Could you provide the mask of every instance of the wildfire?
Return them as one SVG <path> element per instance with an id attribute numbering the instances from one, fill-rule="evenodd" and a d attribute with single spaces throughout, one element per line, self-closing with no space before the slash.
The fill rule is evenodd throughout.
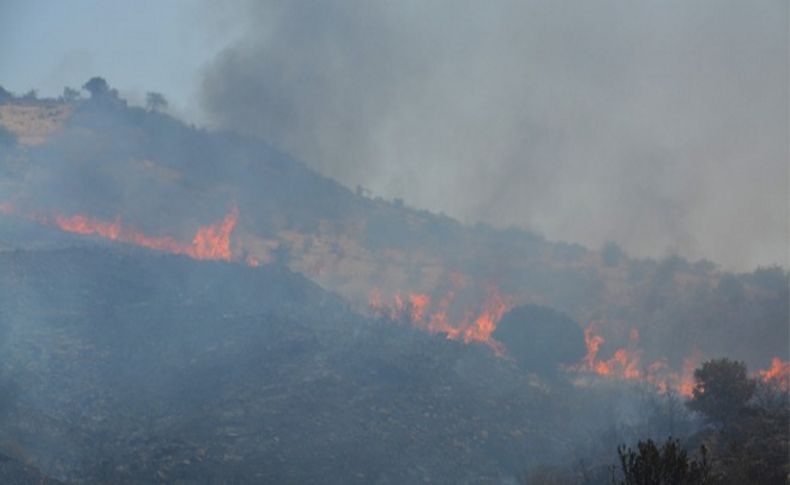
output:
<path id="1" fill-rule="evenodd" d="M 398 320 L 407 319 L 415 326 L 431 333 L 440 333 L 452 340 L 462 340 L 467 343 L 477 342 L 489 345 L 499 356 L 504 355 L 504 346 L 492 337 L 498 323 L 512 305 L 505 297 L 501 296 L 494 287 L 488 289 L 488 296 L 477 312 L 466 311 L 462 319 L 451 323 L 449 315 L 451 306 L 456 296 L 456 290 L 448 290 L 439 300 L 433 300 L 430 295 L 422 293 L 411 293 L 407 296 L 408 306 L 404 303 L 404 299 L 399 292 L 395 294 L 390 305 L 385 304 L 378 289 L 372 289 L 368 302 L 373 315 Z M 458 275 L 452 278 L 453 283 L 460 281 Z"/>
<path id="2" fill-rule="evenodd" d="M 686 397 L 691 397 L 694 385 L 693 372 L 698 362 L 698 358 L 688 358 L 684 360 L 682 373 L 669 371 L 666 361 L 662 359 L 649 364 L 646 368 L 641 365 L 642 350 L 638 347 L 639 341 L 639 333 L 637 329 L 632 329 L 629 334 L 629 343 L 627 347 L 616 349 L 610 358 L 604 359 L 599 357 L 600 347 L 606 341 L 603 336 L 595 334 L 595 327 L 601 323 L 596 321 L 590 323 L 584 331 L 584 335 L 587 353 L 580 364 L 570 368 L 571 371 L 593 373 L 597 375 L 617 379 L 647 382 L 655 386 L 660 392 L 664 393 L 671 389 Z"/>
<path id="3" fill-rule="evenodd" d="M 757 375 L 765 382 L 774 384 L 783 391 L 787 392 L 790 388 L 790 362 L 784 361 L 778 357 L 774 357 L 771 361 L 771 365 L 769 368 L 757 371 Z"/>
<path id="4" fill-rule="evenodd" d="M 58 214 L 51 216 L 34 213 L 23 214 L 26 218 L 45 225 L 52 225 L 66 232 L 84 235 L 92 235 L 115 241 L 127 243 L 174 254 L 182 254 L 195 259 L 232 261 L 234 257 L 231 247 L 231 236 L 238 222 L 238 210 L 234 205 L 223 220 L 215 224 L 199 227 L 190 244 L 182 243 L 169 236 L 151 237 L 134 228 L 124 225 L 119 216 L 111 222 L 80 214 L 69 216 Z M 0 205 L 0 213 L 9 215 L 18 213 L 12 205 L 5 203 Z M 254 258 L 247 261 L 249 265 L 256 266 Z"/>

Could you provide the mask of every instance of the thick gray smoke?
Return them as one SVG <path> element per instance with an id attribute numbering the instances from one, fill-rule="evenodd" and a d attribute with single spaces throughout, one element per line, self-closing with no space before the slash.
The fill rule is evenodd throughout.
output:
<path id="1" fill-rule="evenodd" d="M 202 105 L 215 124 L 265 138 L 353 188 L 357 183 L 384 197 L 403 197 L 410 205 L 442 211 L 465 220 L 535 228 L 551 237 L 597 246 L 611 238 L 637 255 L 660 255 L 672 250 L 691 257 L 705 257 L 735 269 L 770 263 L 787 264 L 788 178 L 788 61 L 787 2 L 781 1 L 630 2 L 626 0 L 598 2 L 477 2 L 435 1 L 251 2 L 221 21 L 245 33 L 208 65 L 202 87 Z"/>

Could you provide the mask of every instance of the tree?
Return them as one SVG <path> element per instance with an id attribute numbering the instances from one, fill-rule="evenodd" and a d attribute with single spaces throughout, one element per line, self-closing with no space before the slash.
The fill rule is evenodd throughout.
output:
<path id="1" fill-rule="evenodd" d="M 748 376 L 747 369 L 745 363 L 724 358 L 707 361 L 698 369 L 694 371 L 695 385 L 692 399 L 687 402 L 689 409 L 702 413 L 711 423 L 727 428 L 736 420 L 748 411 L 748 404 L 755 392 L 756 382 Z"/>
<path id="2" fill-rule="evenodd" d="M 148 92 L 146 95 L 146 105 L 148 110 L 153 111 L 159 111 L 163 109 L 167 108 L 168 104 L 167 100 L 161 93 L 155 92 Z"/>
<path id="3" fill-rule="evenodd" d="M 67 86 L 63 88 L 63 93 L 61 97 L 64 101 L 68 102 L 72 102 L 77 100 L 80 96 L 80 92 L 73 88 Z"/>
<path id="4" fill-rule="evenodd" d="M 612 469 L 612 484 L 617 485 L 704 485 L 712 482 L 710 465 L 707 460 L 707 450 L 704 446 L 700 446 L 700 460 L 690 459 L 678 440 L 669 437 L 661 449 L 650 439 L 644 442 L 638 442 L 636 450 L 622 446 L 618 447 L 618 454 L 622 479 L 616 479 Z"/>
<path id="5" fill-rule="evenodd" d="M 110 88 L 107 82 L 104 78 L 96 76 L 87 81 L 82 88 L 89 92 L 92 98 L 96 98 L 107 95 L 110 91 Z"/>
<path id="6" fill-rule="evenodd" d="M 0 103 L 2 103 L 6 101 L 14 99 L 14 94 L 7 90 L 1 86 L 0 87 Z"/>

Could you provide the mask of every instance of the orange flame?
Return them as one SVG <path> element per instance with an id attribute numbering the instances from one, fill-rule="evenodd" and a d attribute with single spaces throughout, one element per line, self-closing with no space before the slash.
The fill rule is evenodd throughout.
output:
<path id="1" fill-rule="evenodd" d="M 411 306 L 411 320 L 416 323 L 417 322 L 421 322 L 424 318 L 426 312 L 426 308 L 430 305 L 430 296 L 426 294 L 411 294 L 409 298 Z"/>
<path id="2" fill-rule="evenodd" d="M 86 235 L 94 234 L 107 239 L 118 240 L 121 232 L 121 226 L 119 218 L 110 224 L 82 215 L 75 215 L 70 217 L 66 217 L 61 215 L 55 215 L 55 224 L 61 229 L 68 232 Z"/>
<path id="3" fill-rule="evenodd" d="M 629 333 L 629 343 L 628 348 L 617 348 L 609 359 L 598 358 L 600 347 L 605 341 L 604 337 L 594 333 L 594 328 L 601 322 L 593 321 L 585 328 L 584 335 L 587 352 L 581 363 L 568 369 L 577 372 L 588 372 L 614 379 L 642 381 L 652 384 L 662 393 L 672 390 L 686 397 L 691 397 L 694 384 L 693 373 L 699 359 L 693 358 L 684 359 L 683 371 L 679 373 L 668 370 L 666 361 L 662 359 L 651 363 L 645 370 L 641 364 L 642 351 L 638 348 L 639 332 L 637 328 L 632 328 Z"/>
<path id="4" fill-rule="evenodd" d="M 781 390 L 787 392 L 790 388 L 790 362 L 784 361 L 778 357 L 774 357 L 771 361 L 771 366 L 766 369 L 758 370 L 757 374 L 764 382 L 774 384 Z"/>
<path id="5" fill-rule="evenodd" d="M 234 257 L 231 247 L 231 236 L 238 222 L 238 209 L 234 205 L 220 223 L 199 227 L 191 244 L 180 243 L 170 236 L 150 237 L 140 231 L 122 224 L 120 217 L 111 222 L 80 214 L 69 216 L 57 214 L 51 217 L 37 213 L 27 213 L 22 216 L 44 225 L 53 225 L 66 232 L 84 235 L 93 235 L 110 240 L 132 244 L 155 250 L 188 256 L 195 259 L 232 261 Z M 19 213 L 11 204 L 3 203 L 0 206 L 0 213 L 10 215 Z M 254 259 L 247 262 L 252 266 L 256 265 Z"/>
<path id="6" fill-rule="evenodd" d="M 161 237 L 150 237 L 139 231 L 122 225 L 119 218 L 112 223 L 103 222 L 97 219 L 81 215 L 66 217 L 59 215 L 55 216 L 54 222 L 56 226 L 65 231 L 85 235 L 95 235 L 112 240 L 129 243 L 156 250 L 177 254 L 183 254 L 195 259 L 206 260 L 221 260 L 230 261 L 233 257 L 230 245 L 230 238 L 238 220 L 238 209 L 234 206 L 224 219 L 217 224 L 199 227 L 195 235 L 191 245 L 181 244 L 169 236 Z"/>
<path id="7" fill-rule="evenodd" d="M 394 294 L 392 307 L 385 304 L 378 289 L 373 289 L 369 296 L 368 303 L 373 315 L 399 320 L 405 316 L 413 325 L 431 333 L 441 333 L 451 340 L 463 339 L 465 343 L 476 342 L 488 345 L 500 356 L 504 355 L 504 347 L 492 337 L 498 323 L 512 304 L 492 287 L 477 316 L 473 318 L 473 314 L 469 314 L 458 323 L 449 322 L 449 310 L 457 294 L 452 289 L 434 303 L 430 295 L 422 293 L 412 293 L 408 295 L 408 314 L 404 315 L 406 307 L 400 293 Z M 466 285 L 459 273 L 451 273 L 451 282 Z"/>
<path id="8" fill-rule="evenodd" d="M 238 208 L 234 205 L 226 216 L 219 224 L 200 227 L 193 238 L 192 245 L 184 253 L 197 259 L 221 260 L 230 261 L 233 257 L 230 245 L 230 239 L 238 221 Z"/>

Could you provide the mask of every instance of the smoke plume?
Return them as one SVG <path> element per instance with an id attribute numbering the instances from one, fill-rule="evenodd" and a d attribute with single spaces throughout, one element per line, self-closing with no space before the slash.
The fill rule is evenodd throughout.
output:
<path id="1" fill-rule="evenodd" d="M 788 128 L 788 46 L 786 2 L 767 0 L 758 2 L 543 2 L 537 1 L 497 2 L 250 2 L 221 20 L 245 33 L 208 63 L 201 89 L 202 106 L 214 124 L 264 138 L 349 186 L 362 185 L 378 195 L 403 198 L 411 205 L 447 213 L 466 221 L 530 227 L 551 237 L 597 246 L 614 239 L 635 255 L 663 255 L 668 252 L 708 258 L 734 269 L 774 263 L 787 264 Z"/>

